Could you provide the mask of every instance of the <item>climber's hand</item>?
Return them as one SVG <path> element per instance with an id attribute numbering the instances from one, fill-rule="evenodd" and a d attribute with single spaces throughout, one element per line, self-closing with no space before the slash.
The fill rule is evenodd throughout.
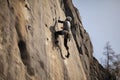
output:
<path id="1" fill-rule="evenodd" d="M 63 29 L 63 27 L 60 28 Z"/>

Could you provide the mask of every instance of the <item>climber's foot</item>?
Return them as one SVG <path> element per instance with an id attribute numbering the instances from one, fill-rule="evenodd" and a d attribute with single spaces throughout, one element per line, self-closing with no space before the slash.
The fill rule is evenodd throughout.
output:
<path id="1" fill-rule="evenodd" d="M 58 44 L 58 40 L 56 40 L 55 42 L 56 46 Z"/>
<path id="2" fill-rule="evenodd" d="M 70 55 L 69 50 L 66 56 L 66 58 L 69 58 Z"/>

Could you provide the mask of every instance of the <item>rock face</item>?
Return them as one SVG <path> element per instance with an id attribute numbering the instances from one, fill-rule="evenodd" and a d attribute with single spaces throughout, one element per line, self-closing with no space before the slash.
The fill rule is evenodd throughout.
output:
<path id="1" fill-rule="evenodd" d="M 97 78 L 97 77 L 93 79 L 91 74 L 95 69 L 91 65 L 94 61 L 92 53 L 93 53 L 93 50 L 91 42 L 88 34 L 83 27 L 79 14 L 78 10 L 73 5 L 71 0 L 0 0 L 0 80 L 104 80 L 106 79 L 101 79 Z M 68 42 L 70 53 L 70 57 L 68 58 L 62 59 L 61 55 L 65 56 L 67 53 L 65 48 L 63 44 L 63 36 L 59 37 L 59 47 L 57 47 L 54 43 L 54 31 L 58 31 L 62 25 L 55 22 L 58 20 L 59 16 L 61 20 L 65 20 L 66 15 L 67 16 L 71 16 L 73 18 L 71 30 L 72 38 L 70 42 Z M 101 75 L 103 74 L 98 74 Z"/>

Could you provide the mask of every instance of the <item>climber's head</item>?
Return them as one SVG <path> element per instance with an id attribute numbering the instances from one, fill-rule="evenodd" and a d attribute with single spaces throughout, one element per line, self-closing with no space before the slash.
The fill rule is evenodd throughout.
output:
<path id="1" fill-rule="evenodd" d="M 69 15 L 68 17 L 67 15 L 66 20 L 71 22 L 72 20 L 72 19 Z"/>

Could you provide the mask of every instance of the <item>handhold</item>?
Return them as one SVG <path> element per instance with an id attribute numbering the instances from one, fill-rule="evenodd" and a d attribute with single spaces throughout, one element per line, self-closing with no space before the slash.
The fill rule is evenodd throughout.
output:
<path id="1" fill-rule="evenodd" d="M 45 24 L 46 27 L 49 27 L 47 26 L 49 25 Z"/>
<path id="2" fill-rule="evenodd" d="M 28 24 L 28 29 L 31 30 L 31 26 L 29 25 Z"/>

